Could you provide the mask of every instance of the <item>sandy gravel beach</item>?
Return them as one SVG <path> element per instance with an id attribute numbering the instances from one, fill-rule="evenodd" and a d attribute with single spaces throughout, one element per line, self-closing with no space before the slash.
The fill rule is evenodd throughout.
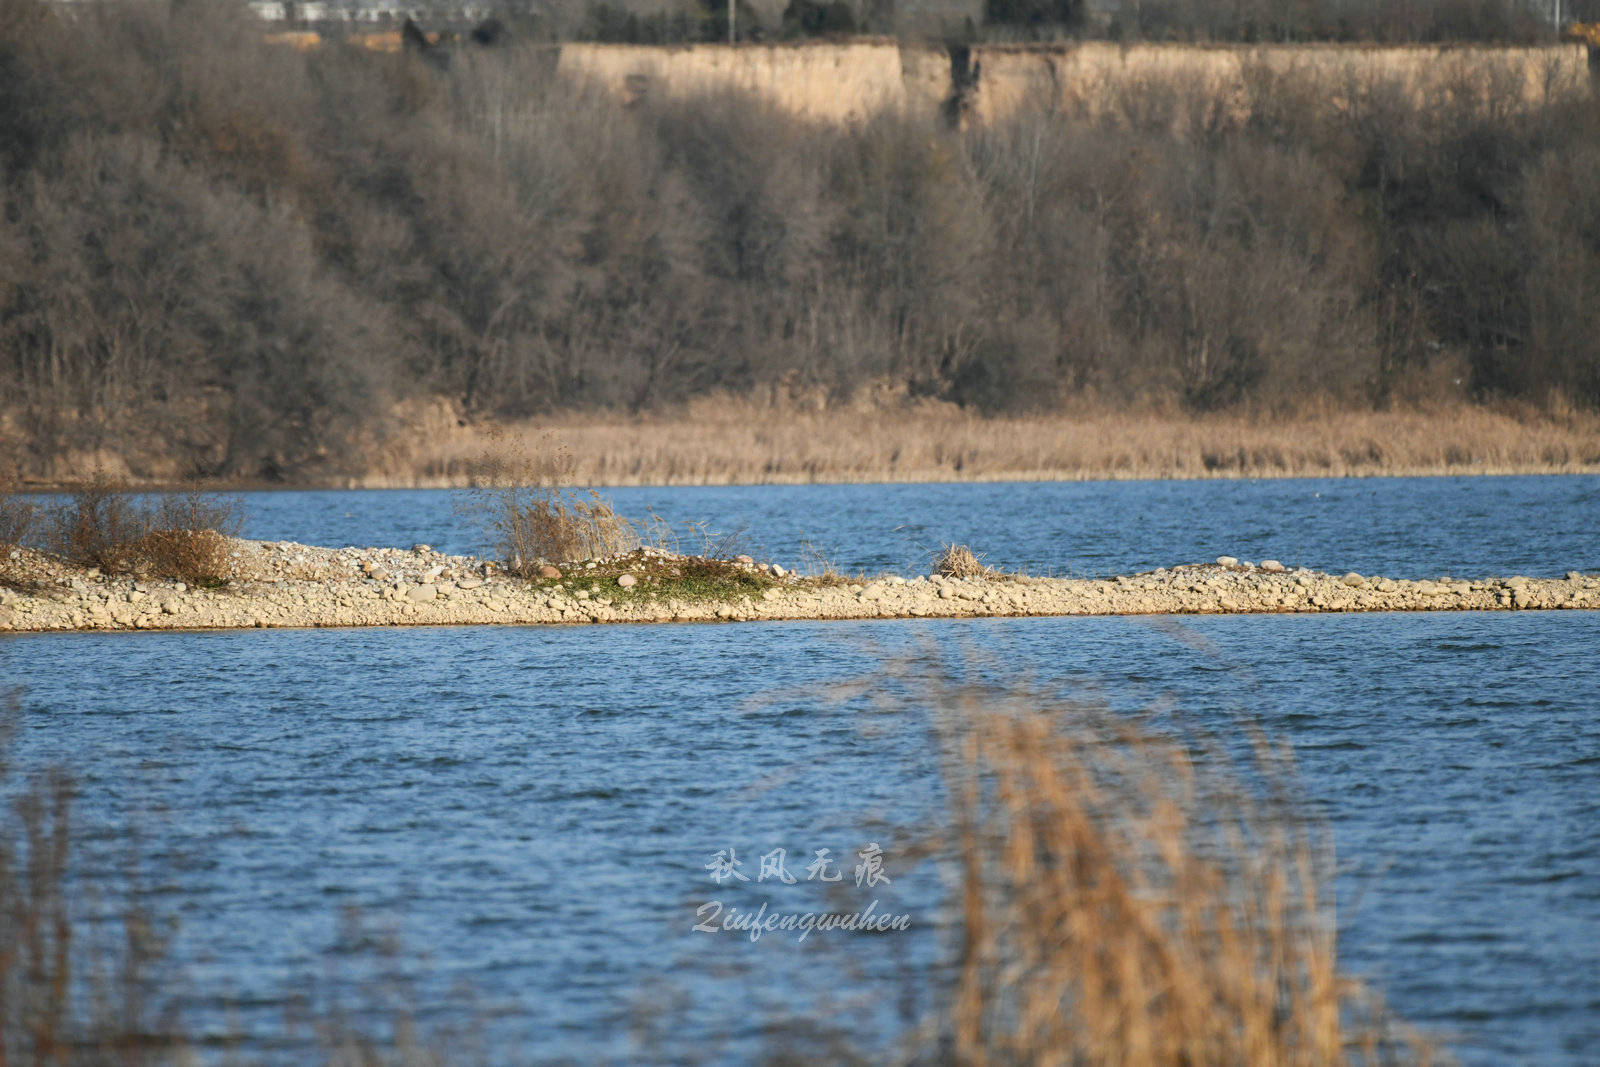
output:
<path id="1" fill-rule="evenodd" d="M 0 632 L 209 629 L 893 618 L 1575 609 L 1600 609 L 1600 575 L 1570 572 L 1563 578 L 1492 577 L 1401 580 L 1372 575 L 1323 573 L 1270 561 L 1217 560 L 1104 579 L 1041 577 L 994 573 L 962 579 L 939 575 L 856 577 L 798 575 L 745 558 L 717 563 L 720 578 L 695 582 L 682 577 L 699 560 L 648 548 L 614 558 L 545 569 L 544 577 L 531 580 L 505 575 L 496 564 L 476 557 L 443 555 L 422 544 L 411 549 L 328 549 L 290 543 L 240 540 L 233 551 L 235 578 L 208 589 L 175 582 L 101 575 L 25 549 L 10 549 L 0 565 Z"/>

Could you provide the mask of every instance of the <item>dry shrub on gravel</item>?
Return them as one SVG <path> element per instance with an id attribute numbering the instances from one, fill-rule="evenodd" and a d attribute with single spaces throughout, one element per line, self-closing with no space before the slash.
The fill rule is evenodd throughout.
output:
<path id="1" fill-rule="evenodd" d="M 138 568 L 149 575 L 177 580 L 200 586 L 213 586 L 225 583 L 232 575 L 231 541 L 225 536 L 209 529 L 154 529 L 137 543 L 134 554 Z"/>
<path id="2" fill-rule="evenodd" d="M 51 509 L 46 518 L 45 547 L 54 554 L 79 565 L 99 568 L 108 575 L 126 573 L 134 570 L 138 555 L 136 548 L 153 529 L 153 514 L 128 489 L 98 474 L 92 481 L 76 490 L 66 501 Z"/>
<path id="3" fill-rule="evenodd" d="M 981 558 L 974 554 L 971 549 L 964 545 L 951 544 L 943 546 L 940 552 L 935 556 L 934 563 L 935 572 L 949 578 L 972 578 L 981 577 L 990 573 L 990 569 L 982 563 Z"/>
<path id="4" fill-rule="evenodd" d="M 100 475 L 48 512 L 44 534 L 45 546 L 54 554 L 83 566 L 97 567 L 107 574 L 137 574 L 209 586 L 228 580 L 230 568 L 230 540 L 242 528 L 242 503 L 236 498 L 204 492 L 195 487 L 147 500 L 129 488 Z"/>

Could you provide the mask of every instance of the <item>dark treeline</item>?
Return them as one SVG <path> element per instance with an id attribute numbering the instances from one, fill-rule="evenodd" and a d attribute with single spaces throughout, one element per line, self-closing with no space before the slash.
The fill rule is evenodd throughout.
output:
<path id="1" fill-rule="evenodd" d="M 448 396 L 472 417 L 529 415 L 560 409 L 656 410 L 713 390 L 843 395 L 880 382 L 994 413 L 1086 403 L 1276 410 L 1478 399 L 1600 406 L 1600 118 L 1591 99 L 1522 107 L 1492 77 L 1461 76 L 1421 107 L 1397 84 L 1365 84 L 1335 108 L 1317 78 L 1250 69 L 1242 110 L 1175 83 L 1112 86 L 1102 115 L 1032 115 L 960 132 L 934 118 L 885 115 L 853 128 L 802 124 L 750 99 L 646 100 L 631 108 L 554 78 L 537 50 L 463 51 L 445 72 L 412 57 L 330 49 L 308 55 L 261 45 L 258 23 L 206 4 L 74 6 L 72 17 L 6 0 L 0 66 L 0 434 L 29 466 L 77 448 L 179 458 L 202 475 L 273 477 L 356 462 L 403 399 Z"/>

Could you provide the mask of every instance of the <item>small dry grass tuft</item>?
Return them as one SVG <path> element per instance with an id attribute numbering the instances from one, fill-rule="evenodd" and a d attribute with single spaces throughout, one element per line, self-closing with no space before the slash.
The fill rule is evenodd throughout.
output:
<path id="1" fill-rule="evenodd" d="M 947 544 L 935 555 L 933 563 L 936 573 L 946 577 L 960 579 L 981 577 L 991 573 L 991 569 L 983 564 L 982 560 L 965 545 Z"/>
<path id="2" fill-rule="evenodd" d="M 1019 690 L 939 690 L 935 697 L 951 814 L 949 849 L 960 872 L 960 952 L 943 1024 L 956 1062 L 1129 1065 L 1220 1063 L 1302 1065 L 1427 1060 L 1426 1046 L 1393 1038 L 1375 996 L 1337 970 L 1330 837 L 1306 812 L 1286 751 L 1258 741 L 1250 766 L 1235 765 L 1217 748 L 1158 731 L 1100 707 L 1050 700 Z"/>

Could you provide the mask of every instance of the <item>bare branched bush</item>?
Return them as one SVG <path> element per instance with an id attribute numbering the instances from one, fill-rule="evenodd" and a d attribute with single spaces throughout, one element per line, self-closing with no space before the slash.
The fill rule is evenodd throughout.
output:
<path id="1" fill-rule="evenodd" d="M 76 491 L 47 515 L 45 540 L 48 550 L 79 565 L 99 568 L 107 574 L 134 574 L 171 579 L 202 586 L 221 584 L 231 576 L 231 537 L 237 536 L 243 521 L 243 504 L 235 497 L 208 493 L 193 487 L 178 493 L 158 495 L 154 501 L 102 475 Z"/>
<path id="2" fill-rule="evenodd" d="M 128 489 L 98 472 L 92 481 L 73 492 L 66 501 L 53 508 L 47 519 L 45 545 L 53 553 L 82 566 L 97 567 L 108 575 L 133 572 L 139 560 L 139 545 L 153 529 L 154 516 L 151 510 Z"/>
<path id="3" fill-rule="evenodd" d="M 232 557 L 233 541 L 211 529 L 183 529 L 161 528 L 152 530 L 137 543 L 134 555 L 141 572 L 152 576 L 176 580 L 197 586 L 212 587 L 224 584 L 233 576 Z"/>
<path id="4" fill-rule="evenodd" d="M 161 494 L 156 503 L 153 522 L 156 528 L 163 530 L 208 531 L 227 537 L 238 537 L 242 531 L 245 515 L 243 501 L 238 496 L 205 490 L 197 483 L 192 483 L 182 490 Z"/>
<path id="5" fill-rule="evenodd" d="M 207 492 L 194 485 L 182 491 L 163 495 L 154 508 L 151 531 L 138 543 L 136 556 L 141 567 L 150 574 L 203 586 L 221 585 L 232 577 L 232 539 L 239 535 L 243 527 L 244 511 L 242 502 L 238 497 Z"/>

